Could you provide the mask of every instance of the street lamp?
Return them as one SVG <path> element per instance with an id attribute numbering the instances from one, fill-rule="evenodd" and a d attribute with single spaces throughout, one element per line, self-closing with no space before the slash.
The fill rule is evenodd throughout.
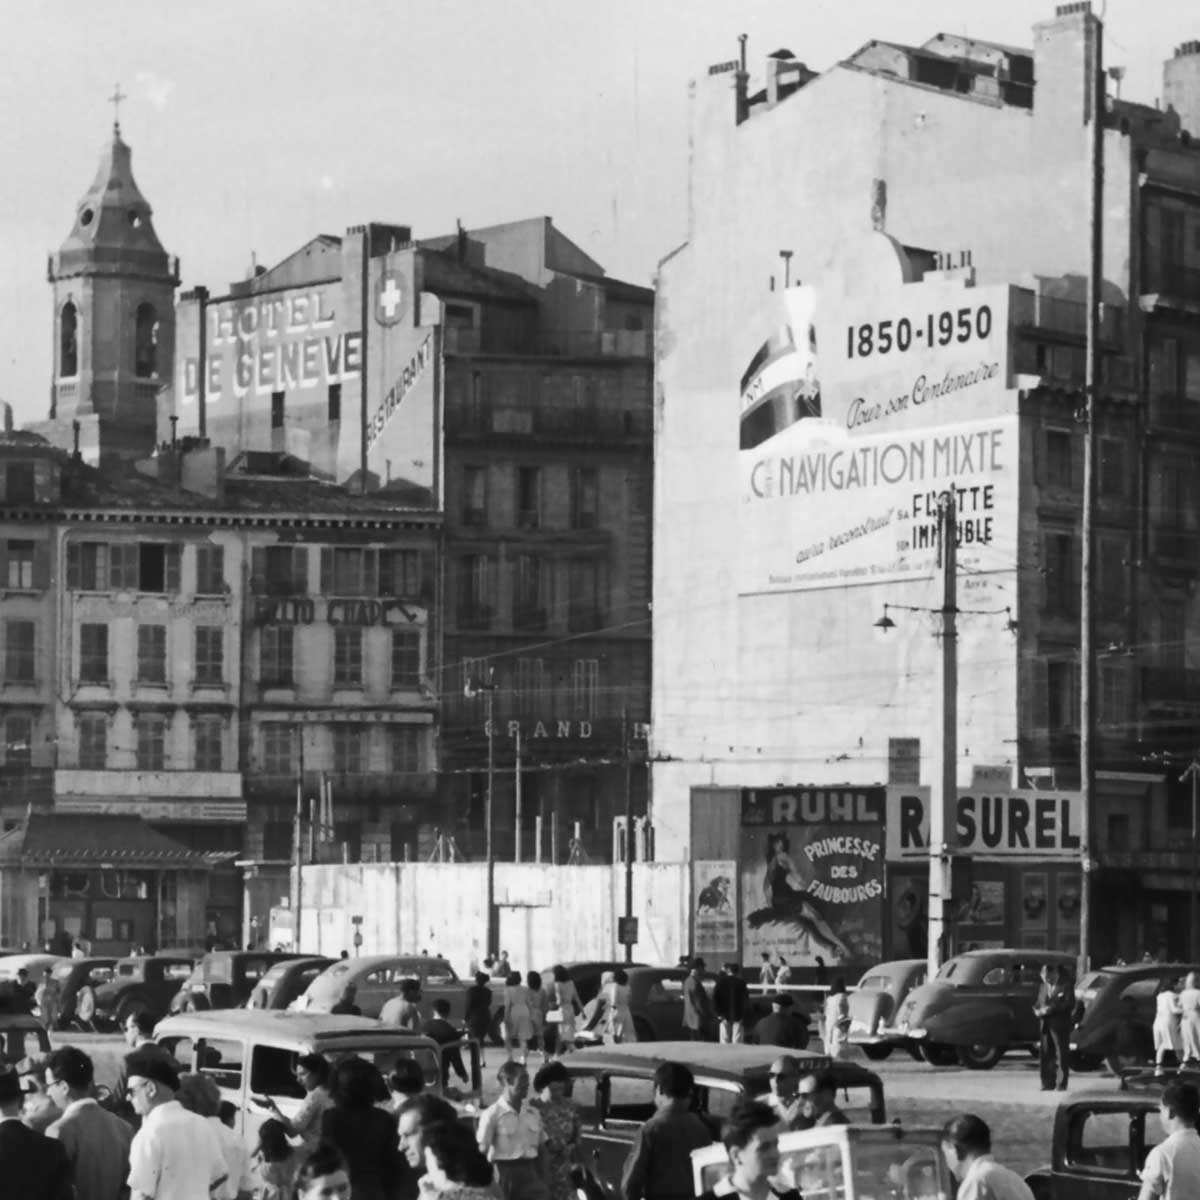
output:
<path id="1" fill-rule="evenodd" d="M 481 692 L 486 698 L 487 769 L 485 820 L 486 875 L 486 940 L 487 954 L 493 956 L 498 953 L 498 935 L 495 904 L 495 865 L 493 835 L 494 769 L 494 727 L 493 723 L 495 683 L 493 670 L 488 668 L 486 682 L 473 677 L 465 684 L 464 693 L 468 699 L 475 699 Z"/>

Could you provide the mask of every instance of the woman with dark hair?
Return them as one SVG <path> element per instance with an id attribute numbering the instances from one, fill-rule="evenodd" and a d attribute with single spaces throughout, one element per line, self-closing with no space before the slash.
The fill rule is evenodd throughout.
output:
<path id="1" fill-rule="evenodd" d="M 295 1115 L 289 1119 L 279 1109 L 273 1098 L 265 1098 L 265 1105 L 282 1125 L 289 1136 L 301 1138 L 304 1144 L 303 1148 L 312 1149 L 318 1142 L 322 1115 L 333 1103 L 328 1087 L 331 1071 L 330 1063 L 320 1053 L 298 1055 L 294 1069 L 295 1077 L 305 1091 L 305 1097 Z"/>
<path id="2" fill-rule="evenodd" d="M 351 1180 L 347 1164 L 335 1146 L 322 1141 L 308 1156 L 301 1165 L 296 1177 L 295 1200 L 352 1200 Z"/>
<path id="3" fill-rule="evenodd" d="M 256 1183 L 255 1200 L 290 1200 L 299 1164 L 297 1156 L 288 1139 L 286 1130 L 281 1122 L 269 1117 L 258 1129 L 258 1145 L 253 1156 L 253 1172 Z"/>
<path id="4" fill-rule="evenodd" d="M 606 985 L 605 990 L 607 1021 L 606 1033 L 607 1039 L 616 1044 L 637 1039 L 630 1008 L 630 991 L 628 985 L 628 974 L 622 969 L 618 969 L 613 972 L 611 982 Z"/>
<path id="5" fill-rule="evenodd" d="M 473 985 L 467 989 L 464 1019 L 469 1036 L 479 1042 L 481 1067 L 485 1062 L 484 1049 L 490 1036 L 493 1004 L 492 991 L 489 985 L 490 975 L 483 971 L 476 971 Z"/>
<path id="6" fill-rule="evenodd" d="M 851 957 L 850 951 L 834 931 L 807 893 L 805 882 L 800 876 L 790 855 L 790 839 L 786 833 L 778 832 L 767 835 L 765 851 L 766 865 L 762 891 L 767 906 L 749 915 L 748 922 L 752 928 L 760 928 L 773 922 L 790 924 L 800 930 L 806 954 L 814 942 L 835 961 L 844 961 Z"/>
<path id="7" fill-rule="evenodd" d="M 583 1010 L 576 987 L 562 964 L 554 966 L 552 992 L 560 1018 L 557 1033 L 557 1049 L 559 1054 L 564 1054 L 575 1048 L 576 1016 Z"/>
<path id="8" fill-rule="evenodd" d="M 525 1064 L 528 1056 L 528 1048 L 533 1036 L 533 1026 L 528 988 L 523 983 L 521 973 L 513 971 L 508 975 L 504 995 L 504 1012 L 505 1046 L 510 1059 Z"/>
<path id="9" fill-rule="evenodd" d="M 378 1069 L 368 1061 L 355 1057 L 341 1062 L 334 1070 L 331 1091 L 333 1106 L 323 1114 L 320 1129 L 322 1140 L 332 1143 L 344 1158 L 352 1187 L 354 1200 L 390 1200 L 396 1177 L 398 1146 L 395 1117 L 375 1105 L 381 1094 L 387 1095 L 386 1085 Z"/>
<path id="10" fill-rule="evenodd" d="M 432 1187 L 434 1194 L 445 1200 L 498 1200 L 499 1193 L 493 1182 L 494 1170 L 491 1164 L 479 1149 L 471 1132 L 460 1122 L 430 1126 L 424 1137 L 425 1178 Z"/>
<path id="11" fill-rule="evenodd" d="M 543 1066 L 534 1076 L 532 1087 L 536 1097 L 529 1102 L 541 1114 L 547 1155 L 547 1180 L 553 1200 L 574 1200 L 577 1191 L 571 1179 L 572 1168 L 580 1162 L 579 1147 L 581 1120 L 579 1107 L 566 1096 L 570 1078 L 565 1065 L 556 1061 Z"/>
<path id="12" fill-rule="evenodd" d="M 729 1157 L 732 1172 L 702 1194 L 701 1200 L 716 1200 L 721 1197 L 742 1197 L 757 1200 L 802 1200 L 794 1186 L 788 1187 L 777 1178 L 780 1170 L 779 1135 L 780 1131 L 778 1114 L 764 1102 L 745 1100 L 735 1105 L 723 1127 L 722 1139 Z"/>

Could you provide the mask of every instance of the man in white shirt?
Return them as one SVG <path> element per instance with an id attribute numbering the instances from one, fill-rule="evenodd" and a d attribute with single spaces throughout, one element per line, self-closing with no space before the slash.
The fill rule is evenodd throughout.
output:
<path id="1" fill-rule="evenodd" d="M 128 1096 L 142 1123 L 131 1145 L 128 1183 L 132 1200 L 210 1200 L 227 1177 L 227 1169 L 218 1137 L 205 1119 L 184 1109 L 175 1097 L 180 1083 L 178 1070 L 168 1061 L 148 1050 L 138 1050 L 126 1057 Z"/>
<path id="2" fill-rule="evenodd" d="M 1200 1109 L 1200 1091 L 1192 1083 L 1171 1083 L 1164 1088 L 1160 1101 L 1160 1112 L 1163 1125 L 1168 1132 L 1167 1138 L 1149 1152 L 1141 1174 L 1142 1182 L 1138 1200 L 1187 1200 L 1200 1196 L 1200 1135 L 1196 1127 Z"/>
<path id="3" fill-rule="evenodd" d="M 977 1116 L 968 1114 L 949 1121 L 942 1130 L 942 1149 L 951 1172 L 960 1182 L 956 1200 L 1034 1200 L 1032 1191 L 1018 1174 L 996 1162 L 991 1153 L 991 1135 L 988 1125 Z"/>
<path id="4" fill-rule="evenodd" d="M 501 1094 L 497 1101 L 480 1115 L 477 1131 L 479 1149 L 494 1164 L 501 1195 L 506 1200 L 550 1200 L 545 1180 L 545 1134 L 539 1112 L 525 1102 L 530 1084 L 528 1072 L 522 1064 L 509 1060 L 498 1071 Z"/>

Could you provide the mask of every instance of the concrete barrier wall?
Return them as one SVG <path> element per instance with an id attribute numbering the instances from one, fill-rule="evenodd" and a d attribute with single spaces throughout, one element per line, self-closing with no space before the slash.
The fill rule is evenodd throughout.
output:
<path id="1" fill-rule="evenodd" d="M 486 952 L 486 867 L 480 863 L 310 865 L 302 869 L 301 946 L 306 950 L 336 956 L 344 949 L 354 952 L 355 916 L 362 917 L 360 954 L 429 952 L 447 957 L 461 975 Z M 495 867 L 495 892 L 499 918 L 500 943 L 516 969 L 541 968 L 557 960 L 622 958 L 617 940 L 618 919 L 625 914 L 623 866 L 561 866 L 502 863 Z M 639 941 L 633 957 L 640 962 L 673 963 L 688 950 L 689 876 L 686 865 L 671 863 L 635 864 L 633 875 L 633 914 L 639 918 Z"/>

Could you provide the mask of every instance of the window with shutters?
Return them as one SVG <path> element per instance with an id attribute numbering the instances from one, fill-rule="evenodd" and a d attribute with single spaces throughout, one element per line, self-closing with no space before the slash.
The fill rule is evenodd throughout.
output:
<path id="1" fill-rule="evenodd" d="M 432 588 L 432 558 L 428 552 L 411 549 L 382 550 L 379 555 L 379 595 L 423 602 L 429 601 Z"/>
<path id="2" fill-rule="evenodd" d="M 226 585 L 224 569 L 224 547 L 212 545 L 201 545 L 196 547 L 196 594 L 200 596 L 218 596 L 226 593 Z"/>
<path id="3" fill-rule="evenodd" d="M 541 470 L 537 467 L 517 467 L 515 504 L 516 514 L 516 522 L 519 528 L 536 529 L 541 528 Z"/>
<path id="4" fill-rule="evenodd" d="M 599 687 L 599 661 L 595 659 L 574 660 L 572 671 L 571 693 L 573 716 L 587 720 L 593 718 L 597 711 Z"/>
<path id="5" fill-rule="evenodd" d="M 517 658 L 515 676 L 516 684 L 516 704 L 521 713 L 543 719 L 547 711 L 547 676 L 545 660 L 541 658 Z"/>
<path id="6" fill-rule="evenodd" d="M 1101 438 L 1099 445 L 1098 491 L 1101 497 L 1117 499 L 1125 496 L 1128 485 L 1129 473 L 1126 463 L 1126 447 L 1123 441 L 1113 438 Z"/>
<path id="7" fill-rule="evenodd" d="M 571 512 L 571 527 L 580 530 L 598 528 L 598 471 L 594 468 L 575 468 L 571 474 L 570 502 Z"/>
<path id="8" fill-rule="evenodd" d="M 261 753 L 262 769 L 265 774 L 292 775 L 294 771 L 295 731 L 291 724 L 283 722 L 266 722 L 261 727 Z"/>
<path id="9" fill-rule="evenodd" d="M 34 561 L 35 557 L 35 543 L 30 540 L 8 540 L 7 545 L 7 586 L 12 589 L 31 589 L 35 587 Z"/>
<path id="10" fill-rule="evenodd" d="M 1044 437 L 1044 456 L 1042 482 L 1048 486 L 1064 489 L 1071 489 L 1073 482 L 1073 456 L 1072 437 L 1069 431 L 1057 429 L 1046 429 Z"/>
<path id="11" fill-rule="evenodd" d="M 470 527 L 483 528 L 487 526 L 487 468 L 479 465 L 467 465 L 462 468 L 461 520 L 463 524 Z"/>
<path id="12" fill-rule="evenodd" d="M 393 690 L 405 689 L 418 687 L 421 679 L 421 636 L 419 632 L 406 630 L 394 630 L 392 634 L 391 685 Z"/>
<path id="13" fill-rule="evenodd" d="M 1097 616 L 1102 620 L 1122 620 L 1127 614 L 1130 596 L 1129 554 L 1127 541 L 1123 538 L 1101 537 L 1097 539 L 1097 577 L 1096 600 Z"/>
<path id="14" fill-rule="evenodd" d="M 352 597 L 372 596 L 378 593 L 378 571 L 379 557 L 377 551 L 360 547 L 340 548 L 326 548 L 321 549 L 321 590 L 323 594 Z"/>
<path id="15" fill-rule="evenodd" d="M 595 561 L 587 558 L 575 558 L 570 561 L 568 573 L 569 594 L 568 599 L 568 627 L 571 632 L 591 631 L 600 627 L 600 617 L 598 603 L 598 569 Z"/>
<path id="16" fill-rule="evenodd" d="M 107 747 L 108 717 L 101 713 L 81 713 L 78 718 L 78 747 L 77 762 L 80 769 L 103 770 L 107 765 Z"/>
<path id="17" fill-rule="evenodd" d="M 458 618 L 459 625 L 464 628 L 485 629 L 490 628 L 494 615 L 493 563 L 489 555 L 470 555 L 460 560 L 461 591 Z"/>
<path id="18" fill-rule="evenodd" d="M 91 623 L 83 623 L 80 627 L 80 681 L 84 683 L 107 684 L 109 680 L 108 665 L 108 628 L 107 624 Z"/>
<path id="19" fill-rule="evenodd" d="M 30 767 L 32 760 L 33 722 L 30 716 L 23 714 L 11 714 L 4 721 L 5 748 L 5 765 L 11 768 Z"/>
<path id="20" fill-rule="evenodd" d="M 405 725 L 392 725 L 389 730 L 390 750 L 390 770 L 395 773 L 416 773 L 422 770 L 422 748 L 423 730 L 421 726 Z"/>
<path id="21" fill-rule="evenodd" d="M 332 727 L 333 757 L 334 771 L 341 774 L 364 774 L 365 759 L 364 754 L 364 730 L 361 726 L 353 724 L 337 724 Z"/>
<path id="22" fill-rule="evenodd" d="M 4 678 L 6 682 L 28 684 L 35 682 L 35 623 L 30 620 L 5 620 L 4 625 Z"/>
<path id="23" fill-rule="evenodd" d="M 135 716 L 133 721 L 136 747 L 136 767 L 140 770 L 165 770 L 165 746 L 166 724 L 164 717 L 159 715 L 142 713 Z"/>
<path id="24" fill-rule="evenodd" d="M 253 554 L 251 586 L 254 593 L 272 595 L 293 595 L 306 593 L 308 589 L 308 556 L 306 547 L 286 546 L 255 547 Z"/>
<path id="25" fill-rule="evenodd" d="M 195 683 L 207 685 L 222 685 L 224 681 L 223 665 L 224 631 L 221 626 L 197 626 L 195 630 Z"/>
<path id="26" fill-rule="evenodd" d="M 1047 614 L 1065 617 L 1078 617 L 1080 600 L 1079 569 L 1080 565 L 1078 543 L 1074 533 L 1062 531 L 1048 531 L 1043 533 L 1043 561 L 1044 607 Z"/>
<path id="27" fill-rule="evenodd" d="M 36 499 L 35 467 L 33 463 L 23 462 L 15 462 L 7 464 L 6 477 L 6 501 L 11 504 L 16 503 L 33 503 Z"/>
<path id="28" fill-rule="evenodd" d="M 137 631 L 137 682 L 144 684 L 164 684 L 166 680 L 166 628 L 162 625 L 139 625 Z"/>
<path id="29" fill-rule="evenodd" d="M 1046 665 L 1047 685 L 1047 723 L 1050 733 L 1072 731 L 1079 727 L 1079 679 L 1078 664 L 1071 659 L 1049 660 Z"/>
<path id="30" fill-rule="evenodd" d="M 193 768 L 199 771 L 221 771 L 223 767 L 223 748 L 224 720 L 221 716 L 213 714 L 195 715 L 192 720 Z"/>
<path id="31" fill-rule="evenodd" d="M 522 554 L 517 557 L 515 587 L 514 626 L 520 629 L 537 631 L 545 628 L 547 623 L 547 611 L 549 606 L 546 595 L 548 575 L 541 555 Z"/>
<path id="32" fill-rule="evenodd" d="M 362 630 L 358 628 L 339 627 L 335 629 L 334 646 L 334 685 L 341 687 L 361 687 L 363 680 L 362 647 Z"/>
<path id="33" fill-rule="evenodd" d="M 106 543 L 94 542 L 76 542 L 68 544 L 68 589 L 91 591 L 107 590 L 109 586 L 108 559 L 108 547 Z"/>
<path id="34" fill-rule="evenodd" d="M 259 681 L 261 687 L 291 687 L 294 681 L 294 630 L 288 626 L 262 626 L 259 635 Z"/>

